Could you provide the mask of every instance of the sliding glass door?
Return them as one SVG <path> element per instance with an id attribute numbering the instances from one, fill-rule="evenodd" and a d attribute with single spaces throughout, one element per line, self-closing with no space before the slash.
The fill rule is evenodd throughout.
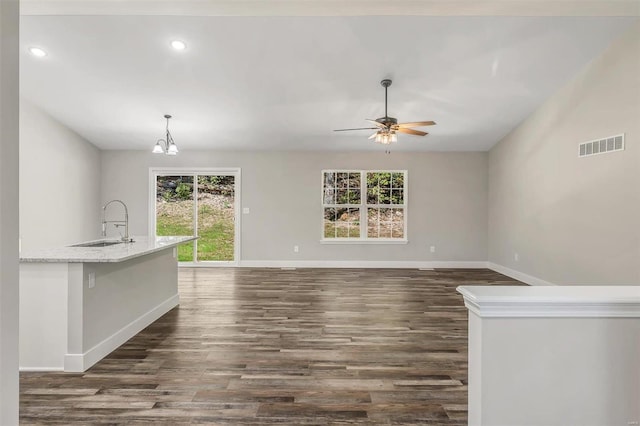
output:
<path id="1" fill-rule="evenodd" d="M 197 243 L 197 260 L 202 261 L 234 261 L 235 229 L 235 176 L 223 175 L 197 175 L 197 216 L 196 220 L 199 239 Z"/>
<path id="2" fill-rule="evenodd" d="M 193 176 L 171 175 L 165 176 L 157 176 L 156 183 L 156 216 L 155 235 L 160 236 L 184 236 L 195 235 L 193 229 L 193 224 L 195 220 L 194 207 L 194 181 Z M 181 262 L 194 262 L 194 242 L 189 243 L 178 246 L 178 260 Z"/>
<path id="3" fill-rule="evenodd" d="M 195 235 L 199 237 L 196 241 L 178 247 L 178 260 L 183 264 L 235 264 L 239 254 L 238 239 L 239 207 L 237 203 L 237 188 L 239 188 L 239 169 L 151 169 L 151 177 L 153 188 L 153 215 L 150 219 L 152 230 L 157 236 L 182 235 Z"/>

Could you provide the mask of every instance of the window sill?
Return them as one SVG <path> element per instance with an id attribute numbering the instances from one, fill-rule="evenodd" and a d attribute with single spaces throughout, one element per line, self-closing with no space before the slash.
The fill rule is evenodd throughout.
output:
<path id="1" fill-rule="evenodd" d="M 409 240 L 405 239 L 321 239 L 319 243 L 323 244 L 360 244 L 367 245 L 371 244 L 375 245 L 384 244 L 407 244 Z"/>

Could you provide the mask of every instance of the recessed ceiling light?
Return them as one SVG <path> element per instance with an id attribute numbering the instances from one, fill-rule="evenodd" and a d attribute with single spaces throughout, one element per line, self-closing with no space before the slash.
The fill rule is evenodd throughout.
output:
<path id="1" fill-rule="evenodd" d="M 31 47 L 30 46 L 29 51 L 33 56 L 40 57 L 44 57 L 48 54 L 42 49 L 37 47 Z"/>
<path id="2" fill-rule="evenodd" d="M 186 43 L 180 40 L 174 40 L 171 42 L 171 46 L 176 50 L 185 50 L 186 48 Z"/>

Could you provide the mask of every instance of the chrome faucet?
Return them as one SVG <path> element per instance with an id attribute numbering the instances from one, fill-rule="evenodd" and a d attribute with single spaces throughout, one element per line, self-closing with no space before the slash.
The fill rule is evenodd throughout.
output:
<path id="1" fill-rule="evenodd" d="M 115 227 L 125 226 L 125 235 L 120 238 L 124 242 L 131 242 L 134 240 L 129 238 L 128 221 L 128 209 L 126 205 L 123 201 L 115 199 L 108 202 L 103 206 L 102 219 L 102 236 L 106 238 L 107 223 L 113 223 Z M 106 210 L 109 205 L 115 202 L 121 203 L 124 208 L 124 221 L 106 221 Z"/>

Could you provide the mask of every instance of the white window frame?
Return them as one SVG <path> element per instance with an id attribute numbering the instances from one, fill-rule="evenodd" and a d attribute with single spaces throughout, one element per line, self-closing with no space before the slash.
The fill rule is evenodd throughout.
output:
<path id="1" fill-rule="evenodd" d="M 321 244 L 408 244 L 408 170 L 348 169 L 325 169 L 321 171 L 321 192 L 320 190 L 321 216 L 320 220 L 321 228 Z M 367 236 L 367 210 L 369 207 L 378 208 L 393 208 L 401 205 L 386 204 L 380 205 L 368 205 L 366 201 L 366 173 L 404 173 L 403 199 L 404 203 L 399 207 L 405 211 L 403 216 L 404 222 L 403 238 L 371 238 Z M 360 237 L 353 237 L 325 238 L 324 233 L 324 211 L 325 207 L 324 198 L 324 179 L 325 173 L 360 173 L 361 177 L 360 182 L 360 204 L 341 204 L 340 207 L 345 208 L 359 208 L 360 212 Z"/>
<path id="2" fill-rule="evenodd" d="M 149 238 L 155 238 L 157 213 L 156 208 L 156 182 L 158 176 L 194 176 L 194 228 L 196 233 L 198 228 L 197 219 L 197 211 L 198 205 L 195 196 L 197 192 L 197 183 L 195 176 L 200 175 L 217 175 L 234 176 L 234 214 L 235 218 L 234 241 L 234 261 L 213 261 L 179 262 L 179 266 L 196 267 L 221 267 L 236 266 L 240 263 L 241 249 L 240 245 L 241 241 L 241 168 L 201 168 L 179 167 L 149 167 L 148 231 Z M 194 254 L 197 247 L 194 245 Z"/>

